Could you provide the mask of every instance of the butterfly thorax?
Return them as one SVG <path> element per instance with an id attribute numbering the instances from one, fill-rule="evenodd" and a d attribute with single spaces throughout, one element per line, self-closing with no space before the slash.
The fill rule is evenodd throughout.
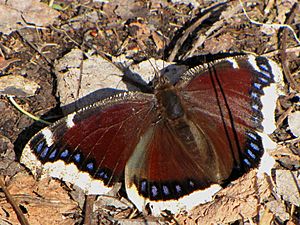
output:
<path id="1" fill-rule="evenodd" d="M 157 100 L 157 111 L 161 119 L 170 121 L 171 122 L 183 117 L 185 113 L 179 97 L 179 95 L 175 87 L 171 83 L 166 76 L 160 76 L 158 82 L 156 86 L 157 86 L 154 93 Z"/>
<path id="2" fill-rule="evenodd" d="M 175 88 L 169 87 L 171 88 L 164 89 L 157 92 L 156 95 L 157 100 L 158 104 L 157 106 L 158 108 L 158 113 L 160 113 L 161 118 L 171 121 L 174 121 L 184 116 L 184 110 L 180 101 L 179 97 L 176 92 Z"/>

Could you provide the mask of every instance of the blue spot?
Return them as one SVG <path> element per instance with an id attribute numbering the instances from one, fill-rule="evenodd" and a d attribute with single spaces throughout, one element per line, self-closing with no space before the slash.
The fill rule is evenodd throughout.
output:
<path id="1" fill-rule="evenodd" d="M 256 99 L 257 97 L 258 99 L 258 94 L 256 92 L 252 92 L 251 94 L 252 98 Z"/>
<path id="2" fill-rule="evenodd" d="M 269 83 L 269 81 L 262 77 L 259 77 L 259 80 L 264 83 L 267 84 Z"/>
<path id="3" fill-rule="evenodd" d="M 68 157 L 69 153 L 69 151 L 67 149 L 63 151 L 60 156 L 62 157 L 60 158 L 64 158 Z"/>
<path id="4" fill-rule="evenodd" d="M 94 168 L 94 164 L 91 162 L 86 165 L 86 166 L 89 171 L 92 171 Z"/>
<path id="5" fill-rule="evenodd" d="M 56 156 L 58 151 L 57 150 L 56 148 L 54 151 L 53 150 L 49 157 L 49 159 L 54 159 Z"/>
<path id="6" fill-rule="evenodd" d="M 255 155 L 248 149 L 247 152 L 249 156 L 253 159 L 256 159 Z"/>
<path id="7" fill-rule="evenodd" d="M 268 78 L 271 78 L 270 73 L 269 71 L 260 71 L 260 73 L 264 76 Z"/>
<path id="8" fill-rule="evenodd" d="M 268 67 L 264 64 L 260 64 L 258 65 L 262 70 L 267 71 L 268 71 Z"/>
<path id="9" fill-rule="evenodd" d="M 261 89 L 261 84 L 257 83 L 255 83 L 253 84 L 255 88 L 260 89 Z"/>
<path id="10" fill-rule="evenodd" d="M 78 153 L 74 155 L 74 158 L 75 162 L 79 163 L 81 159 L 81 157 L 80 153 Z"/>
<path id="11" fill-rule="evenodd" d="M 249 166 L 251 166 L 251 163 L 247 160 L 249 159 L 244 159 L 243 161 Z"/>
<path id="12" fill-rule="evenodd" d="M 46 147 L 43 152 L 42 152 L 40 156 L 41 158 L 45 158 L 47 156 L 49 149 L 49 147 Z"/>
<path id="13" fill-rule="evenodd" d="M 41 141 L 43 142 L 40 142 L 36 148 L 35 147 L 36 153 L 40 153 L 43 148 L 43 147 L 45 143 L 45 141 Z"/>
<path id="14" fill-rule="evenodd" d="M 252 109 L 256 110 L 257 112 L 259 110 L 259 106 L 255 104 L 253 106 L 252 104 Z"/>
<path id="15" fill-rule="evenodd" d="M 99 171 L 98 174 L 99 177 L 103 179 L 108 179 L 108 175 L 104 172 L 106 171 Z"/>
<path id="16" fill-rule="evenodd" d="M 251 133 L 247 133 L 247 135 L 251 138 L 255 140 L 257 140 L 257 136 L 255 134 Z"/>
<path id="17" fill-rule="evenodd" d="M 261 122 L 259 118 L 252 116 L 251 118 L 253 122 L 260 125 L 260 121 Z"/>
<path id="18" fill-rule="evenodd" d="M 99 177 L 103 178 L 104 174 L 104 171 L 101 171 L 98 173 Z"/>
<path id="19" fill-rule="evenodd" d="M 161 188 L 163 188 L 163 192 L 165 195 L 169 195 L 170 194 L 169 189 L 166 185 L 162 185 L 164 186 Z"/>
<path id="20" fill-rule="evenodd" d="M 258 146 L 255 144 L 251 142 L 250 145 L 252 148 L 253 149 L 256 151 L 259 151 L 260 150 Z"/>
<path id="21" fill-rule="evenodd" d="M 180 185 L 176 185 L 175 188 L 177 193 L 180 193 L 182 190 Z"/>
<path id="22" fill-rule="evenodd" d="M 152 196 L 154 197 L 158 195 L 158 190 L 156 186 L 154 185 L 152 185 L 151 190 Z"/>
<path id="23" fill-rule="evenodd" d="M 146 181 L 142 181 L 141 184 L 141 189 L 144 193 L 146 191 L 146 187 L 147 183 Z"/>

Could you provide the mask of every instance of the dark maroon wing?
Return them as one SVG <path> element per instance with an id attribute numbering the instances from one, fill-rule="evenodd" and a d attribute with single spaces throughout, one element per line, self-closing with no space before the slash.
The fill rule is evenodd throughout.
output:
<path id="1" fill-rule="evenodd" d="M 108 187 L 117 182 L 123 179 L 123 174 L 126 163 L 139 140 L 140 135 L 145 131 L 154 119 L 153 107 L 155 103 L 153 95 L 139 93 L 131 93 L 108 99 L 107 99 L 90 107 L 69 115 L 65 118 L 42 130 L 32 138 L 25 148 L 20 161 L 35 172 L 36 170 L 40 169 L 54 177 L 75 183 L 90 193 L 94 193 L 103 194 L 101 185 Z M 95 186 L 99 185 L 98 190 Z"/>
<path id="2" fill-rule="evenodd" d="M 277 89 L 278 84 L 282 79 L 282 74 L 280 69 L 276 63 L 264 57 L 257 57 L 250 55 L 232 58 L 219 61 L 212 65 L 207 65 L 206 68 L 195 68 L 184 76 L 182 83 L 178 84 L 181 89 L 180 96 L 188 117 L 192 121 L 200 127 L 206 135 L 207 139 L 212 145 L 217 152 L 217 160 L 225 164 L 232 161 L 232 165 L 226 165 L 229 175 L 234 169 L 238 172 L 245 172 L 250 168 L 258 166 L 261 158 L 264 153 L 264 147 L 259 132 L 264 132 L 271 133 L 275 128 L 274 116 L 276 101 L 278 96 Z"/>
<path id="3" fill-rule="evenodd" d="M 131 188 L 134 184 L 140 195 L 151 200 L 164 200 L 177 199 L 189 193 L 187 189 L 191 192 L 201 185 L 204 188 L 210 185 L 211 181 L 206 178 L 207 171 L 203 170 L 206 165 L 200 166 L 198 160 L 204 162 L 204 160 L 200 158 L 200 154 L 194 154 L 189 153 L 190 149 L 184 148 L 180 140 L 172 131 L 164 121 L 161 121 L 151 126 L 143 135 L 127 165 L 126 171 L 127 187 Z M 198 177 L 205 178 L 196 184 L 195 181 Z"/>

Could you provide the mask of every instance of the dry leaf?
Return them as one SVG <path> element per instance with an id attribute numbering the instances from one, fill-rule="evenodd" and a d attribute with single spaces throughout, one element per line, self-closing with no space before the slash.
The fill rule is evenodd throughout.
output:
<path id="1" fill-rule="evenodd" d="M 117 0 L 113 0 L 111 1 L 110 1 L 109 5 L 113 5 L 117 7 L 116 8 L 115 13 L 123 19 L 123 20 L 127 20 L 133 18 L 139 17 L 143 17 L 147 15 L 148 13 L 147 9 L 143 7 L 143 3 L 138 1 L 132 0 L 125 0 L 121 1 Z"/>
<path id="2" fill-rule="evenodd" d="M 214 201 L 201 205 L 197 206 L 186 215 L 179 215 L 178 220 L 179 224 L 210 224 L 215 223 L 220 224 L 233 222 L 239 220 L 246 218 L 252 218 L 258 214 L 259 204 L 258 199 L 264 199 L 271 194 L 271 190 L 269 190 L 269 185 L 265 179 L 262 179 L 258 184 L 258 180 L 256 176 L 256 170 L 252 170 L 252 171 L 240 178 L 234 182 L 235 184 L 220 191 L 217 194 Z"/>
<path id="3" fill-rule="evenodd" d="M 55 64 L 55 72 L 57 76 L 58 89 L 57 94 L 60 98 L 61 104 L 66 105 L 71 103 L 78 99 L 90 94 L 100 89 L 107 88 L 89 99 L 90 102 L 84 102 L 85 105 L 95 101 L 102 98 L 109 96 L 117 92 L 115 90 L 117 87 L 120 90 L 126 90 L 126 85 L 122 81 L 122 72 L 110 62 L 106 60 L 100 56 L 95 55 L 88 57 L 88 59 L 83 60 L 83 52 L 78 49 L 74 49 L 69 53 L 62 58 Z"/>
<path id="4" fill-rule="evenodd" d="M 156 31 L 153 31 L 151 37 L 152 35 L 152 38 L 156 46 L 156 50 L 159 51 L 163 49 L 164 49 L 165 45 L 163 38 L 159 35 L 158 34 Z"/>
<path id="5" fill-rule="evenodd" d="M 280 220 L 285 221 L 289 220 L 290 217 L 286 210 L 286 207 L 284 203 L 277 200 L 273 200 L 271 201 L 266 203 L 266 208 L 272 212 L 269 214 L 271 214 L 277 218 L 280 218 Z M 260 221 L 265 223 L 260 223 L 263 224 L 269 224 L 264 221 Z M 263 217 L 264 215 L 263 219 L 266 219 L 264 213 Z M 268 215 L 270 216 L 272 215 Z"/>
<path id="6" fill-rule="evenodd" d="M 295 111 L 297 112 L 294 112 L 289 115 L 288 116 L 288 122 L 290 129 L 294 136 L 299 137 L 300 137 L 300 111 Z"/>
<path id="7" fill-rule="evenodd" d="M 44 224 L 42 225 L 65 224 L 74 224 L 75 221 L 67 216 L 75 213 L 78 209 L 77 203 L 70 199 L 67 191 L 62 188 L 60 182 L 54 180 L 44 179 L 40 181 L 35 181 L 32 176 L 23 173 L 19 173 L 9 181 L 8 190 L 13 197 L 15 201 L 17 201 L 28 220 L 31 225 L 37 225 Z M 1 202 L 0 218 L 4 220 L 8 221 L 12 224 L 19 224 L 15 213 L 10 204 L 6 202 L 6 198 L 2 197 Z"/>

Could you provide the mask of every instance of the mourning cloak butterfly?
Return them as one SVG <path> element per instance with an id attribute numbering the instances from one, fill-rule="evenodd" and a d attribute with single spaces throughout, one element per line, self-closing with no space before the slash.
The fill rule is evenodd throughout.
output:
<path id="1" fill-rule="evenodd" d="M 69 115 L 50 126 L 43 129 L 32 138 L 26 146 L 20 161 L 35 173 L 40 170 L 45 174 L 79 185 L 88 194 L 106 194 L 116 182 L 124 182 L 128 197 L 141 210 L 148 202 L 156 215 L 165 208 L 175 212 L 183 206 L 190 208 L 197 204 L 210 199 L 212 194 L 219 190 L 221 185 L 231 180 L 236 174 L 241 175 L 262 164 L 268 155 L 266 151 L 267 136 L 263 133 L 271 133 L 275 128 L 274 117 L 275 103 L 278 96 L 277 84 L 282 80 L 282 72 L 276 63 L 264 57 L 248 55 L 227 58 L 193 68 L 187 71 L 174 86 L 164 75 L 157 79 L 153 94 L 130 92 L 106 99 Z"/>

